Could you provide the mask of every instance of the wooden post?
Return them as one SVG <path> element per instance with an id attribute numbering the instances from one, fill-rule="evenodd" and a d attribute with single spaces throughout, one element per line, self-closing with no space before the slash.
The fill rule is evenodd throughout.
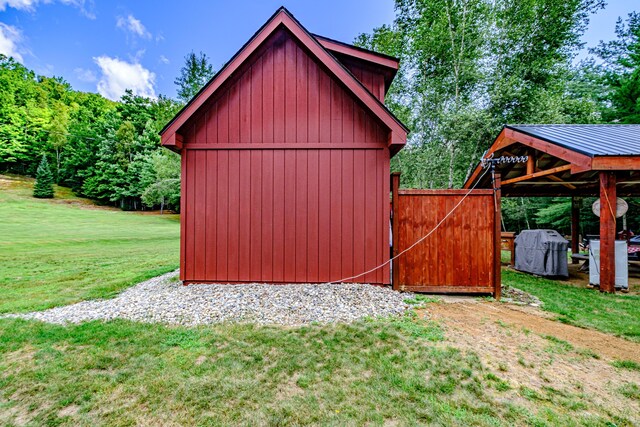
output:
<path id="1" fill-rule="evenodd" d="M 399 206 L 398 201 L 399 193 L 400 175 L 399 171 L 391 174 L 392 202 L 392 256 L 395 257 L 399 251 L 398 245 L 399 239 L 399 232 L 398 234 L 399 226 L 398 222 L 399 220 Z M 392 288 L 397 291 L 400 287 L 399 278 L 399 260 L 395 258 L 392 262 Z"/>
<path id="2" fill-rule="evenodd" d="M 571 214 L 571 247 L 572 255 L 576 255 L 579 253 L 580 245 L 579 233 L 580 217 L 580 213 L 581 199 L 577 197 L 572 197 Z M 578 264 L 579 260 L 576 258 L 572 258 L 572 264 Z"/>
<path id="3" fill-rule="evenodd" d="M 536 163 L 535 154 L 535 150 L 532 149 L 527 152 L 528 156 L 526 164 L 526 175 L 532 175 L 535 171 L 535 161 Z"/>
<path id="4" fill-rule="evenodd" d="M 601 171 L 600 174 L 600 290 L 606 292 L 615 293 L 615 248 L 616 226 L 616 175 L 612 172 Z"/>
<path id="5" fill-rule="evenodd" d="M 495 172 L 493 181 L 494 197 L 495 202 L 494 209 L 494 224 L 495 228 L 494 237 L 494 271 L 493 278 L 494 298 L 499 301 L 501 297 L 501 176 L 499 172 Z"/>

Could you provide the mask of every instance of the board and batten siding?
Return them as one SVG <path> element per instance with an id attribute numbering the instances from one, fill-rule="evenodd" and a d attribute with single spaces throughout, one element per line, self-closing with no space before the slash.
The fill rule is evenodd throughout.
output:
<path id="1" fill-rule="evenodd" d="M 388 131 L 343 88 L 284 28 L 275 32 L 183 127 L 182 174 L 183 179 L 182 202 L 181 279 L 187 282 L 218 282 L 319 283 L 333 281 L 361 273 L 389 260 L 389 166 Z M 387 266 L 351 281 L 384 284 L 391 283 Z"/>

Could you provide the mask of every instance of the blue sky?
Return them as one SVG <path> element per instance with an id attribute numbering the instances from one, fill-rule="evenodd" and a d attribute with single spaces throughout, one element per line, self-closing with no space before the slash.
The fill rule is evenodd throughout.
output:
<path id="1" fill-rule="evenodd" d="M 116 100 L 128 86 L 141 95 L 154 96 L 161 94 L 175 96 L 174 80 L 186 54 L 191 51 L 207 53 L 216 69 L 226 62 L 253 34 L 282 3 L 312 32 L 350 43 L 356 35 L 394 20 L 393 0 L 324 0 L 320 1 L 290 0 L 183 1 L 171 2 L 143 0 L 129 1 L 101 0 L 0 0 L 0 53 L 12 55 L 39 74 L 62 76 L 78 90 L 99 92 Z M 590 46 L 613 38 L 616 19 L 634 10 L 635 0 L 609 0 L 607 8 L 593 17 L 584 41 Z"/>

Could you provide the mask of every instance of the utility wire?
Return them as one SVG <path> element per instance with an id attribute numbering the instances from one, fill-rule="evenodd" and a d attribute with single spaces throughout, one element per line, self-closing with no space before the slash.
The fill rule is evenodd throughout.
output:
<path id="1" fill-rule="evenodd" d="M 419 239 L 410 246 L 385 262 L 363 273 L 354 276 L 348 277 L 335 281 L 327 282 L 330 284 L 336 284 L 341 283 L 363 276 L 380 269 L 410 250 L 433 234 L 458 208 L 477 186 L 485 175 L 494 168 L 488 167 L 477 180 L 476 182 L 462 198 L 438 223 L 431 231 Z M 395 240 L 398 236 L 393 236 Z M 397 220 L 395 217 L 393 221 Z"/>

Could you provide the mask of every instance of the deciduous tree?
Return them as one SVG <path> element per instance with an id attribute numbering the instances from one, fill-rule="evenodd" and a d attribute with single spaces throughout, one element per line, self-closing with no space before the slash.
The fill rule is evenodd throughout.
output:
<path id="1" fill-rule="evenodd" d="M 208 81 L 212 78 L 215 73 L 213 67 L 210 63 L 208 58 L 205 53 L 200 52 L 197 56 L 194 52 L 190 52 L 185 58 L 185 65 L 180 69 L 180 74 L 174 82 L 178 87 L 177 95 L 179 99 L 186 103 L 192 99 Z"/>

